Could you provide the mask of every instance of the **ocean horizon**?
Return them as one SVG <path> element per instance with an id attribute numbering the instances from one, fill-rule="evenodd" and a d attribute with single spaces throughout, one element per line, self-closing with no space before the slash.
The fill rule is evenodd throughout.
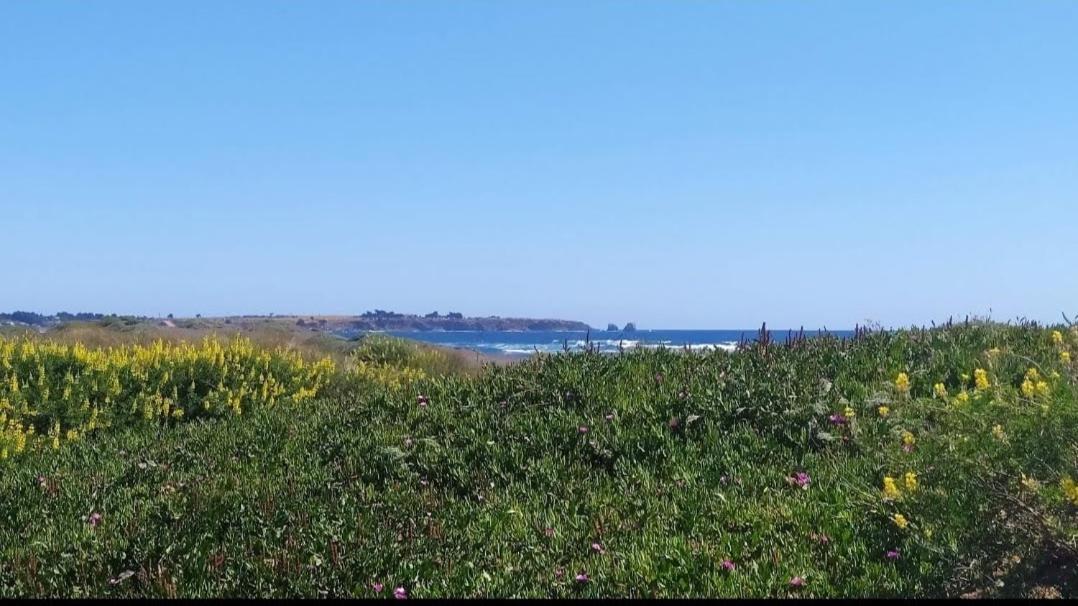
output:
<path id="1" fill-rule="evenodd" d="M 715 349 L 734 350 L 739 342 L 754 340 L 758 337 L 759 328 L 749 329 L 638 329 L 634 331 L 610 331 L 602 330 L 580 331 L 364 331 L 341 335 L 351 337 L 369 333 L 386 334 L 445 347 L 471 350 L 494 356 L 525 356 L 537 353 L 552 353 L 564 351 L 581 351 L 590 346 L 606 354 L 640 347 L 649 348 L 687 348 L 698 352 Z M 808 338 L 827 335 L 843 338 L 854 336 L 854 330 L 821 330 L 803 331 Z M 773 341 L 782 342 L 801 333 L 800 329 L 768 330 Z"/>

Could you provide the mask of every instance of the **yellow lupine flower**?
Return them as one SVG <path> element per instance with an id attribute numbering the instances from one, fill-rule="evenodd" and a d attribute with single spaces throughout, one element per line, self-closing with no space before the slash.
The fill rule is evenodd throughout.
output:
<path id="1" fill-rule="evenodd" d="M 852 407 L 846 406 L 844 412 L 844 416 L 848 418 L 849 419 L 851 419 L 856 416 L 856 413 Z"/>
<path id="2" fill-rule="evenodd" d="M 902 436 L 902 441 L 904 445 L 908 446 L 912 446 L 916 441 L 914 434 L 908 431 L 903 431 Z"/>
<path id="3" fill-rule="evenodd" d="M 1064 350 L 1059 353 L 1060 361 L 1064 364 L 1070 364 L 1072 359 L 1069 351 Z"/>
<path id="4" fill-rule="evenodd" d="M 897 376 L 895 380 L 895 386 L 897 390 L 901 393 L 909 393 L 910 389 L 910 380 L 908 374 L 904 372 L 900 372 Z"/>
<path id="5" fill-rule="evenodd" d="M 1064 338 L 1062 333 L 1058 330 L 1054 330 L 1051 334 L 1051 338 L 1054 345 L 1062 345 L 1064 342 Z"/>
<path id="6" fill-rule="evenodd" d="M 936 397 L 940 399 L 947 399 L 948 393 L 946 387 L 942 382 L 935 384 L 933 390 Z"/>
<path id="7" fill-rule="evenodd" d="M 969 399 L 969 394 L 963 389 L 956 397 L 956 402 L 960 405 L 968 403 Z"/>
<path id="8" fill-rule="evenodd" d="M 1021 387 L 1021 392 L 1025 397 L 1030 398 L 1034 396 L 1035 390 L 1035 384 L 1028 378 L 1023 380 Z"/>
<path id="9" fill-rule="evenodd" d="M 896 483 L 895 479 L 887 475 L 883 480 L 883 493 L 886 499 L 896 499 L 900 497 L 900 491 Z"/>
<path id="10" fill-rule="evenodd" d="M 1050 388 L 1048 383 L 1044 381 L 1038 381 L 1035 386 L 1035 389 L 1038 395 L 1042 396 L 1046 396 L 1050 393 Z"/>
<path id="11" fill-rule="evenodd" d="M 990 385 L 988 378 L 987 371 L 983 369 L 977 369 L 974 371 L 975 389 L 979 391 L 983 391 L 988 389 Z"/>
<path id="12" fill-rule="evenodd" d="M 897 513 L 893 515 L 892 519 L 895 525 L 902 529 L 906 529 L 909 523 L 907 519 L 902 513 Z"/>
<path id="13" fill-rule="evenodd" d="M 1065 476 L 1060 480 L 1060 485 L 1065 497 L 1075 505 L 1078 505 L 1078 486 L 1070 476 Z"/>
<path id="14" fill-rule="evenodd" d="M 916 473 L 909 471 L 904 475 L 904 481 L 906 489 L 911 492 L 916 490 L 918 486 L 918 479 Z"/>
<path id="15" fill-rule="evenodd" d="M 1002 425 L 997 424 L 993 426 L 992 432 L 994 437 L 998 440 L 1002 441 L 1006 439 L 1006 434 L 1004 433 Z"/>
<path id="16" fill-rule="evenodd" d="M 889 407 L 885 406 L 879 406 L 877 410 L 880 417 L 886 417 L 888 416 L 890 411 Z"/>

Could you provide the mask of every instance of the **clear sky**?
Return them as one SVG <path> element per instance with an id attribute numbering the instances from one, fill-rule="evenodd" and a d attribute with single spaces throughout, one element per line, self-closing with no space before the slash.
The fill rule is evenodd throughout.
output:
<path id="1" fill-rule="evenodd" d="M 359 313 L 367 309 L 556 317 L 664 328 L 791 326 L 845 328 L 869 318 L 894 327 L 971 313 L 1054 321 L 1078 311 L 1078 2 L 1068 1 L 554 1 L 56 1 L 0 2 L 0 310 L 89 311 L 144 314 Z"/>

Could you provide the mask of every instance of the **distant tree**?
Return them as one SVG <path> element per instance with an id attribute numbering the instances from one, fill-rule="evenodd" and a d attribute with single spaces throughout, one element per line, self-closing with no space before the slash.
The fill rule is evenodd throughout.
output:
<path id="1" fill-rule="evenodd" d="M 458 312 L 450 312 L 446 314 L 446 317 L 450 319 L 463 319 L 463 314 Z"/>
<path id="2" fill-rule="evenodd" d="M 197 318 L 201 318 L 201 314 L 196 314 L 195 318 L 196 317 Z"/>
<path id="3" fill-rule="evenodd" d="M 440 317 L 439 313 L 438 311 L 434 311 L 430 313 L 429 313 L 424 316 L 426 318 L 433 318 L 435 319 Z"/>
<path id="4" fill-rule="evenodd" d="M 168 319 L 173 319 L 174 317 L 172 313 L 169 313 L 167 316 Z"/>
<path id="5" fill-rule="evenodd" d="M 302 327 L 307 325 L 307 322 L 302 318 L 301 318 L 296 321 L 296 325 Z"/>

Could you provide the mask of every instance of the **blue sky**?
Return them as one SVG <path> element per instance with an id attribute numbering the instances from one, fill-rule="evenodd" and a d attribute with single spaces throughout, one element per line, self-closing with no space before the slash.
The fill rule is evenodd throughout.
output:
<path id="1" fill-rule="evenodd" d="M 1078 311 L 1078 35 L 1078 1 L 950 1 L 946 2 L 569 1 L 99 2 L 5 2 L 0 11 L 0 310 L 91 311 L 146 314 L 357 313 L 372 308 L 568 318 L 669 328 L 792 326 L 843 328 L 870 318 L 888 325 L 920 324 L 968 313 L 1053 320 Z"/>

